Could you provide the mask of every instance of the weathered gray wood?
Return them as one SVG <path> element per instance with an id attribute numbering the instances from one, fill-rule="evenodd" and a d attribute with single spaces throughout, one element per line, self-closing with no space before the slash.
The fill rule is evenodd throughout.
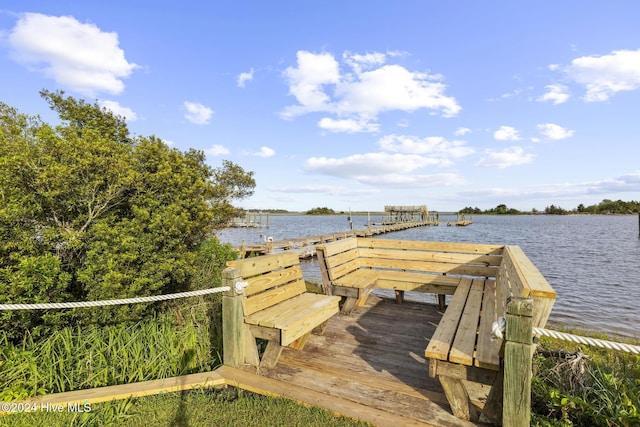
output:
<path id="1" fill-rule="evenodd" d="M 228 366 L 237 367 L 241 365 L 245 362 L 245 338 L 244 317 L 242 305 L 242 295 L 236 291 L 235 284 L 242 279 L 240 269 L 228 267 L 222 271 L 223 286 L 229 286 L 230 290 L 223 295 L 222 300 L 223 351 L 223 363 Z"/>
<path id="2" fill-rule="evenodd" d="M 462 381 L 455 378 L 444 376 L 437 376 L 441 384 L 453 413 L 458 418 L 471 421 L 477 421 L 478 417 L 477 413 L 470 400 L 466 389 Z"/>
<path id="3" fill-rule="evenodd" d="M 504 374 L 502 370 L 497 373 L 494 383 L 491 388 L 484 407 L 480 415 L 479 420 L 482 423 L 489 424 L 502 425 L 503 402 L 502 400 L 504 385 L 503 387 Z"/>
<path id="4" fill-rule="evenodd" d="M 503 413 L 503 425 L 508 427 L 515 426 L 529 426 L 531 410 L 532 347 L 533 300 L 529 298 L 511 298 L 507 305 L 505 341 L 504 368 Z"/>

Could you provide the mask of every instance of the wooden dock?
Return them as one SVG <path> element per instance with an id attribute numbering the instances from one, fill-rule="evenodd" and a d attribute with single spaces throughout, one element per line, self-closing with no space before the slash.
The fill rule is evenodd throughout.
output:
<path id="1" fill-rule="evenodd" d="M 442 315 L 435 305 L 407 301 L 399 305 L 389 299 L 371 296 L 365 306 L 356 308 L 350 316 L 335 316 L 329 321 L 323 336 L 311 334 L 303 351 L 285 348 L 276 368 L 258 371 L 248 366 L 239 369 L 223 366 L 215 371 L 166 379 L 40 396 L 29 401 L 60 404 L 75 403 L 94 403 L 206 387 L 232 386 L 263 395 L 286 397 L 301 403 L 324 408 L 336 414 L 368 422 L 376 426 L 472 426 L 477 425 L 453 416 L 438 380 L 430 377 L 424 350 Z M 474 404 L 480 408 L 487 394 L 487 389 L 469 382 L 468 387 Z"/>
<path id="2" fill-rule="evenodd" d="M 296 250 L 299 254 L 300 258 L 309 258 L 315 256 L 315 249 L 312 247 L 317 244 L 330 242 L 351 237 L 369 237 L 381 234 L 405 230 L 412 228 L 437 225 L 438 223 L 431 220 L 423 221 L 409 221 L 373 226 L 362 229 L 300 237 L 254 244 L 243 244 L 237 248 L 243 258 L 255 255 L 262 255 L 276 251 L 287 250 Z"/>
<path id="3" fill-rule="evenodd" d="M 311 334 L 303 351 L 285 348 L 276 367 L 268 370 L 260 369 L 259 376 L 251 366 L 239 371 L 225 366 L 216 372 L 242 387 L 258 393 L 279 395 L 312 405 L 322 407 L 335 413 L 369 422 L 377 426 L 472 426 L 476 424 L 453 417 L 438 379 L 429 377 L 429 367 L 423 353 L 442 315 L 436 305 L 407 301 L 399 305 L 390 299 L 371 296 L 364 307 L 357 307 L 350 316 L 333 316 L 322 336 Z M 488 387 L 469 382 L 467 386 L 474 405 L 481 409 L 488 393 Z"/>

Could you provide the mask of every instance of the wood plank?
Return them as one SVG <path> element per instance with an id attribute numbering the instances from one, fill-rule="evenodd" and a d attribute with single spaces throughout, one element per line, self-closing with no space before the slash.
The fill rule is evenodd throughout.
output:
<path id="1" fill-rule="evenodd" d="M 375 270 L 363 269 L 359 269 L 348 274 L 344 276 L 337 280 L 334 280 L 334 285 L 338 286 L 358 288 L 368 288 L 373 285 L 374 285 L 378 278 L 378 272 Z"/>
<path id="2" fill-rule="evenodd" d="M 282 396 L 302 403 L 324 408 L 336 414 L 368 422 L 378 426 L 433 426 L 438 425 L 418 421 L 410 418 L 391 414 L 385 411 L 345 399 L 333 397 L 310 389 L 260 376 L 223 366 L 217 371 L 229 384 L 255 393 L 272 396 Z"/>
<path id="3" fill-rule="evenodd" d="M 52 405 L 62 405 L 78 403 L 81 405 L 85 403 L 98 403 L 159 394 L 200 388 L 223 387 L 226 383 L 224 377 L 214 371 L 155 380 L 127 384 L 102 387 L 43 395 L 14 403 L 35 404 L 37 408 L 48 403 Z"/>
<path id="4" fill-rule="evenodd" d="M 501 255 L 504 245 L 479 244 L 473 243 L 442 242 L 428 241 L 406 240 L 381 239 L 370 238 L 358 238 L 358 246 L 363 247 L 401 249 L 427 250 L 445 252 L 455 252 L 468 253 Z"/>
<path id="5" fill-rule="evenodd" d="M 468 393 L 461 380 L 441 375 L 437 378 L 439 378 L 448 401 L 454 415 L 459 418 L 464 420 L 477 421 L 478 415 L 470 401 Z"/>
<path id="6" fill-rule="evenodd" d="M 245 317 L 251 315 L 259 311 L 300 294 L 306 292 L 306 286 L 304 280 L 297 280 L 289 284 L 268 290 L 253 297 L 245 298 L 242 300 Z"/>
<path id="7" fill-rule="evenodd" d="M 299 255 L 294 251 L 284 251 L 280 253 L 255 257 L 228 261 L 227 266 L 239 268 L 242 273 L 242 277 L 246 279 L 253 276 L 281 268 L 285 268 L 294 265 L 299 264 Z"/>
<path id="8" fill-rule="evenodd" d="M 337 280 L 343 276 L 357 270 L 360 266 L 360 262 L 358 258 L 354 258 L 344 263 L 334 265 L 329 267 L 329 278 L 333 281 Z"/>
<path id="9" fill-rule="evenodd" d="M 502 343 L 502 339 L 492 339 L 492 330 L 493 322 L 497 320 L 496 311 L 496 285 L 495 281 L 486 281 L 484 291 L 482 306 L 482 315 L 479 328 L 476 349 L 475 366 L 496 370 L 500 367 L 499 353 Z"/>
<path id="10" fill-rule="evenodd" d="M 449 356 L 449 361 L 469 366 L 473 365 L 473 361 L 481 308 L 484 286 L 484 280 L 478 279 L 474 279 L 457 329 L 456 334 Z"/>
<path id="11" fill-rule="evenodd" d="M 344 239 L 338 240 L 333 242 L 315 245 L 317 251 L 319 249 L 325 252 L 324 253 L 325 257 L 330 257 L 338 253 L 344 252 L 350 249 L 353 249 L 357 247 L 357 238 L 352 237 Z"/>
<path id="12" fill-rule="evenodd" d="M 439 323 L 425 351 L 425 356 L 429 358 L 433 358 L 441 360 L 448 360 L 449 353 L 461 318 L 472 283 L 472 279 L 462 279 L 452 299 L 450 304 Z"/>
<path id="13" fill-rule="evenodd" d="M 423 261 L 428 261 L 459 264 L 471 264 L 487 266 L 499 266 L 502 256 L 470 254 L 464 253 L 440 252 L 429 251 L 385 249 L 376 247 L 372 248 L 359 248 L 359 256 L 362 257 L 386 259 Z"/>
<path id="14" fill-rule="evenodd" d="M 302 271 L 300 265 L 296 265 L 283 269 L 274 271 L 247 279 L 248 286 L 244 289 L 244 295 L 248 297 L 274 287 L 280 286 L 293 281 L 303 279 Z"/>
<path id="15" fill-rule="evenodd" d="M 409 261 L 386 259 L 364 258 L 360 258 L 360 266 L 365 267 L 383 269 L 416 271 L 436 273 L 442 273 L 462 275 L 467 275 L 483 277 L 495 277 L 498 271 L 498 267 L 490 267 L 467 265 L 462 265 L 447 263 L 430 262 L 426 261 Z"/>

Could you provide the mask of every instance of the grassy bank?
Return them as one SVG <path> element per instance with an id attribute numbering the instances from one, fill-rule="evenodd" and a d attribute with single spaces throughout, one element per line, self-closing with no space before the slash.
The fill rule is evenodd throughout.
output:
<path id="1" fill-rule="evenodd" d="M 212 370 L 219 366 L 222 351 L 218 295 L 210 299 L 197 301 L 188 306 L 174 307 L 157 316 L 134 323 L 124 323 L 98 328 L 63 328 L 36 342 L 27 336 L 20 344 L 12 344 L 0 334 L 0 401 L 19 400 L 38 395 L 156 379 Z M 532 426 L 640 426 L 640 356 L 589 347 L 581 349 L 577 344 L 544 338 L 534 360 Z M 285 399 L 275 399 L 229 390 L 223 391 L 199 391 L 162 395 L 112 403 L 92 405 L 90 413 L 37 413 L 0 416 L 0 426 L 99 425 L 264 425 L 267 419 L 269 425 L 360 425 L 349 420 L 336 418 L 324 411 L 301 406 Z"/>
<path id="2" fill-rule="evenodd" d="M 532 382 L 532 426 L 586 426 L 640 426 L 640 355 L 614 351 L 592 347 L 581 347 L 577 344 L 547 338 L 543 338 L 538 352 L 534 358 L 534 374 Z M 607 339 L 605 336 L 596 338 Z"/>
<path id="3" fill-rule="evenodd" d="M 342 417 L 337 417 L 327 411 L 318 408 L 306 407 L 289 400 L 281 398 L 269 398 L 233 388 L 222 390 L 196 390 L 189 392 L 153 396 L 110 403 L 92 405 L 89 413 L 53 413 L 39 412 L 0 416 L 0 427 L 32 427 L 36 426 L 59 427 L 75 426 L 80 427 L 126 426 L 135 427 L 164 426 L 181 427 L 196 426 L 309 426 L 364 427 L 370 425 Z"/>

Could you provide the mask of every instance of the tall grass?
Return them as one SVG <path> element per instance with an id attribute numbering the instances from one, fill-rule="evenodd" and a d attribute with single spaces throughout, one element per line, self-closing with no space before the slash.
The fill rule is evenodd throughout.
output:
<path id="1" fill-rule="evenodd" d="M 0 401 L 22 399 L 38 395 L 163 378 L 214 369 L 220 362 L 221 349 L 210 316 L 216 319 L 217 303 L 205 303 L 202 299 L 200 304 L 174 309 L 135 323 L 124 323 L 100 327 L 62 328 L 37 341 L 26 335 L 20 346 L 12 344 L 5 333 L 0 333 Z"/>
<path id="2" fill-rule="evenodd" d="M 535 375 L 532 382 L 533 399 L 532 404 L 532 426 L 640 426 L 640 356 L 627 353 L 589 347 L 584 349 L 575 344 L 544 338 L 541 342 L 549 351 L 546 356 L 539 355 L 534 358 Z"/>

